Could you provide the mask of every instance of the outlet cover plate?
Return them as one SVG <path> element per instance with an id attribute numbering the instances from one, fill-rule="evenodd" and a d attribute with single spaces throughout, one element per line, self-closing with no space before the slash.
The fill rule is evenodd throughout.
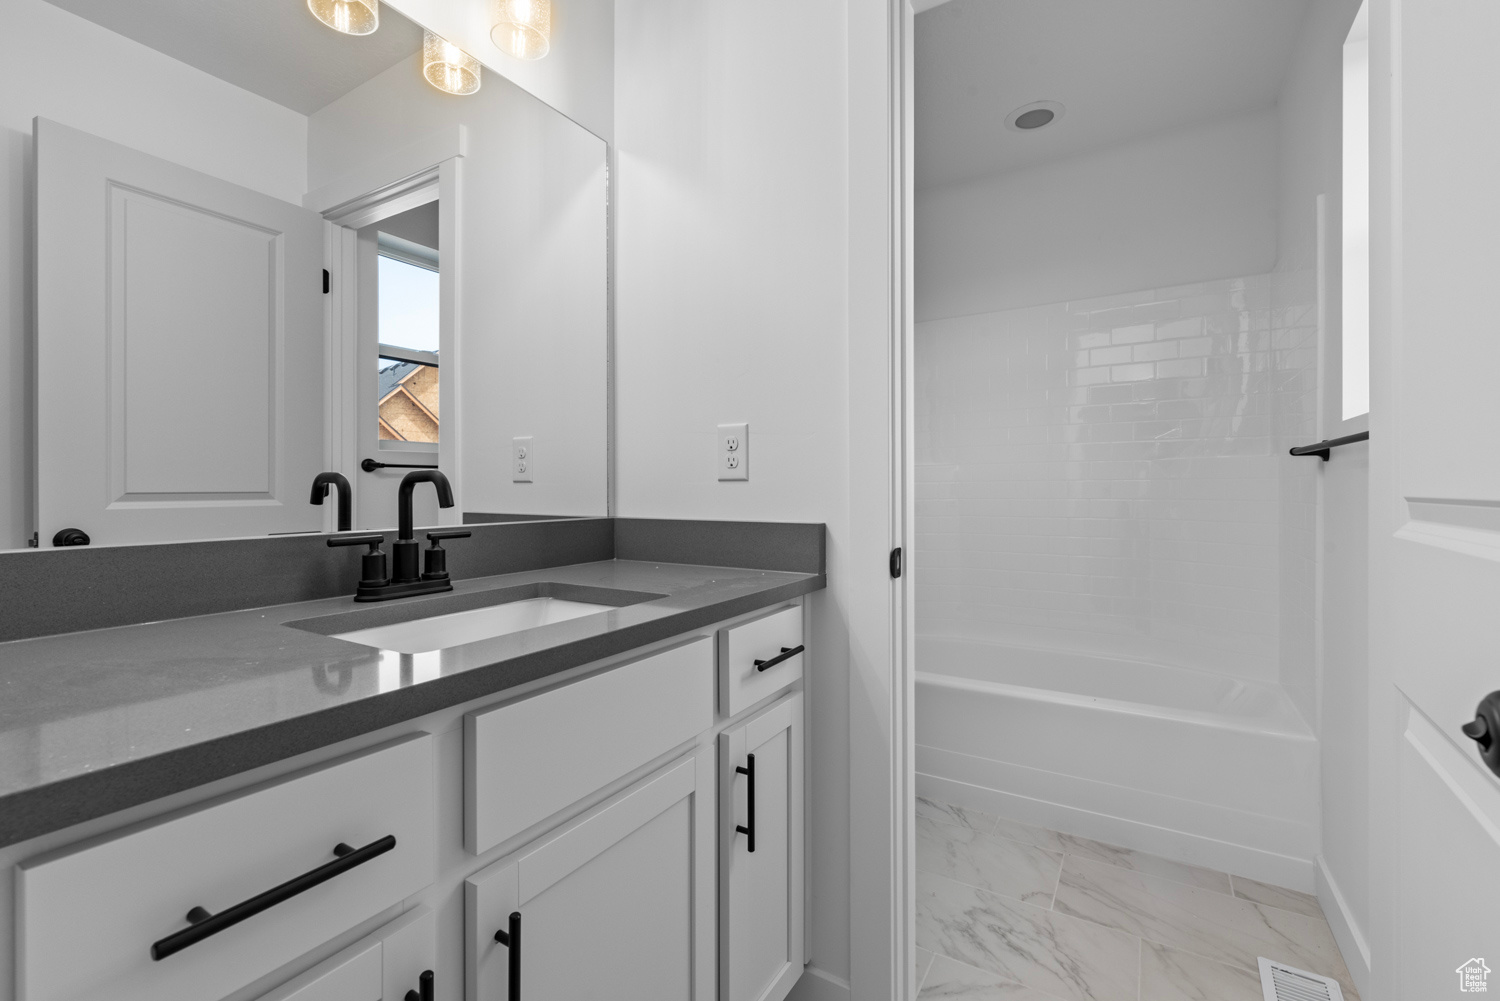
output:
<path id="1" fill-rule="evenodd" d="M 513 482 L 534 482 L 535 448 L 532 436 L 521 436 L 512 438 L 513 446 L 512 466 L 513 470 Z"/>
<path id="2" fill-rule="evenodd" d="M 716 432 L 716 454 L 718 465 L 718 480 L 723 481 L 748 480 L 748 423 L 718 424 Z"/>

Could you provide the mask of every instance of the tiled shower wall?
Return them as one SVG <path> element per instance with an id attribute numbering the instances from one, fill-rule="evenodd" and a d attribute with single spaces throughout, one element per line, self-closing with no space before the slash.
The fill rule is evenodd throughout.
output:
<path id="1" fill-rule="evenodd" d="M 1286 444 L 1304 431 L 1311 413 L 1315 348 L 1308 349 L 1307 306 L 1278 307 L 1280 275 L 1259 276 L 926 322 L 917 335 L 917 624 L 919 634 L 946 635 L 1169 663 L 1272 681 L 1278 680 L 1282 589 L 1311 583 L 1311 564 L 1288 568 L 1281 528 L 1288 513 L 1298 516 L 1303 497 L 1280 483 Z"/>

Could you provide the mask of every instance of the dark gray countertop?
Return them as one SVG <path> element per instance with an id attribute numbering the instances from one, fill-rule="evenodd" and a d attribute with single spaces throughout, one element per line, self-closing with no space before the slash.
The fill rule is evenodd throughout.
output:
<path id="1" fill-rule="evenodd" d="M 456 581 L 454 593 L 372 606 L 341 597 L 0 643 L 0 847 L 533 681 L 825 587 L 825 575 L 611 560 Z M 432 653 L 395 655 L 284 624 L 289 622 L 373 607 L 411 609 L 490 589 L 542 582 L 648 592 L 661 598 Z"/>

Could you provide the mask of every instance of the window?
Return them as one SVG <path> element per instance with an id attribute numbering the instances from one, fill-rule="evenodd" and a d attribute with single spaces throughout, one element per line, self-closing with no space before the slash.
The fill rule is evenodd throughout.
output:
<path id="1" fill-rule="evenodd" d="M 1368 3 L 1361 7 L 1344 45 L 1343 105 L 1342 254 L 1341 419 L 1348 420 L 1369 412 L 1370 233 L 1369 78 Z"/>
<path id="2" fill-rule="evenodd" d="M 378 321 L 379 357 L 378 382 L 379 440 L 434 443 L 439 442 L 438 368 L 439 322 L 439 276 L 436 251 L 381 231 L 378 236 Z"/>

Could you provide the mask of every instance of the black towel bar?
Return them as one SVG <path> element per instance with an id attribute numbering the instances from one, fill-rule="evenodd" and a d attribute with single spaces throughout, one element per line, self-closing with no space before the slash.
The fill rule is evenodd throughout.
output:
<path id="1" fill-rule="evenodd" d="M 1330 457 L 1331 448 L 1368 440 L 1370 436 L 1368 431 L 1364 431 L 1353 434 L 1290 449 L 1290 455 L 1297 456 L 1316 455 L 1326 462 Z"/>

